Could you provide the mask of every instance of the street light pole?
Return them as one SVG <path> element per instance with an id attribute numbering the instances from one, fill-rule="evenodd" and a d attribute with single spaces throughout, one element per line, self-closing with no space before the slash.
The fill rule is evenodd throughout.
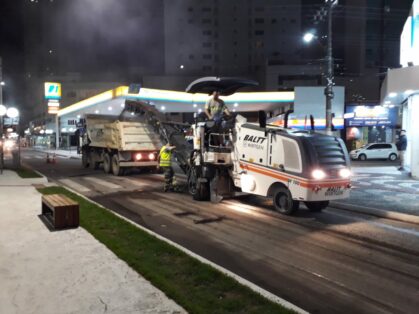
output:
<path id="1" fill-rule="evenodd" d="M 332 43 L 332 17 L 333 7 L 335 3 L 335 0 L 326 0 L 328 21 L 327 47 L 327 51 L 326 58 L 327 67 L 326 86 L 324 92 L 326 99 L 326 134 L 332 135 L 332 101 L 334 97 L 333 87 L 334 83 L 334 65 Z"/>

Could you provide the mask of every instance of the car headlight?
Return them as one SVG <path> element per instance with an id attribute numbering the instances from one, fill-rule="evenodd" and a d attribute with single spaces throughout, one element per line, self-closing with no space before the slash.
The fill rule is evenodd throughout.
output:
<path id="1" fill-rule="evenodd" d="M 351 175 L 352 174 L 350 170 L 346 168 L 343 169 L 342 168 L 339 172 L 339 175 L 343 178 L 349 178 Z"/>
<path id="2" fill-rule="evenodd" d="M 154 160 L 155 158 L 155 154 L 154 153 L 150 153 L 148 156 L 149 160 Z"/>
<path id="3" fill-rule="evenodd" d="M 6 140 L 4 143 L 4 147 L 7 149 L 9 149 L 13 147 L 14 146 L 14 142 L 10 140 Z"/>
<path id="4" fill-rule="evenodd" d="M 326 177 L 326 173 L 322 170 L 320 169 L 316 169 L 312 171 L 312 177 L 317 180 L 321 180 L 325 178 Z"/>

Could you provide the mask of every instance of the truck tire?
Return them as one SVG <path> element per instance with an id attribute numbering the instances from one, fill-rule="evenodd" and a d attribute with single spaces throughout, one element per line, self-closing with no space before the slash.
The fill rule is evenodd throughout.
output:
<path id="1" fill-rule="evenodd" d="M 273 203 L 275 210 L 283 214 L 287 215 L 291 215 L 298 210 L 299 206 L 299 201 L 294 201 L 290 192 L 288 188 L 284 187 L 276 187 L 272 193 L 273 197 Z"/>
<path id="2" fill-rule="evenodd" d="M 95 159 L 92 152 L 91 154 L 90 152 L 89 157 L 89 163 L 91 167 L 95 170 L 98 170 L 100 165 L 100 162 L 95 161 Z"/>
<path id="3" fill-rule="evenodd" d="M 111 173 L 111 158 L 109 154 L 108 153 L 104 153 L 103 158 L 103 164 L 104 172 L 107 173 Z"/>
<path id="4" fill-rule="evenodd" d="M 113 155 L 112 158 L 112 173 L 116 176 L 122 176 L 124 173 L 124 169 L 120 166 L 120 162 L 118 156 L 119 155 Z"/>
<path id="5" fill-rule="evenodd" d="M 312 202 L 304 202 L 306 206 L 309 210 L 309 211 L 314 212 L 319 212 L 326 208 L 329 204 L 329 201 L 316 201 Z"/>
<path id="6" fill-rule="evenodd" d="M 89 168 L 90 164 L 90 154 L 89 154 L 85 151 L 83 151 L 82 154 L 82 164 L 83 168 Z"/>

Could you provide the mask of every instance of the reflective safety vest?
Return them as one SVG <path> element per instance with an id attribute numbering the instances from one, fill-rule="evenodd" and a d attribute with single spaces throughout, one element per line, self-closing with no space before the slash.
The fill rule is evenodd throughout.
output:
<path id="1" fill-rule="evenodd" d="M 160 157 L 160 161 L 159 165 L 162 167 L 170 167 L 171 165 L 171 158 L 172 152 L 171 150 L 167 150 L 167 147 L 165 146 L 163 146 L 160 151 L 159 155 Z"/>

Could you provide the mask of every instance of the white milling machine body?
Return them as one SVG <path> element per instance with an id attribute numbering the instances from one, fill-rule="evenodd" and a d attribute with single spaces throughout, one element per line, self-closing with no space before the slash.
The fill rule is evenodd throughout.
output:
<path id="1" fill-rule="evenodd" d="M 284 214 L 291 214 L 298 209 L 300 202 L 304 202 L 310 211 L 319 211 L 328 206 L 330 200 L 335 200 L 349 197 L 351 187 L 350 178 L 350 159 L 344 142 L 339 138 L 310 131 L 293 130 L 275 126 L 267 125 L 264 115 L 260 115 L 260 124 L 246 122 L 248 121 L 238 114 L 234 119 L 227 121 L 223 127 L 214 127 L 214 121 L 198 122 L 193 125 L 194 147 L 190 162 L 191 169 L 188 176 L 189 191 L 196 200 L 205 200 L 220 201 L 223 197 L 232 196 L 239 192 L 243 192 L 272 198 L 275 209 Z"/>

